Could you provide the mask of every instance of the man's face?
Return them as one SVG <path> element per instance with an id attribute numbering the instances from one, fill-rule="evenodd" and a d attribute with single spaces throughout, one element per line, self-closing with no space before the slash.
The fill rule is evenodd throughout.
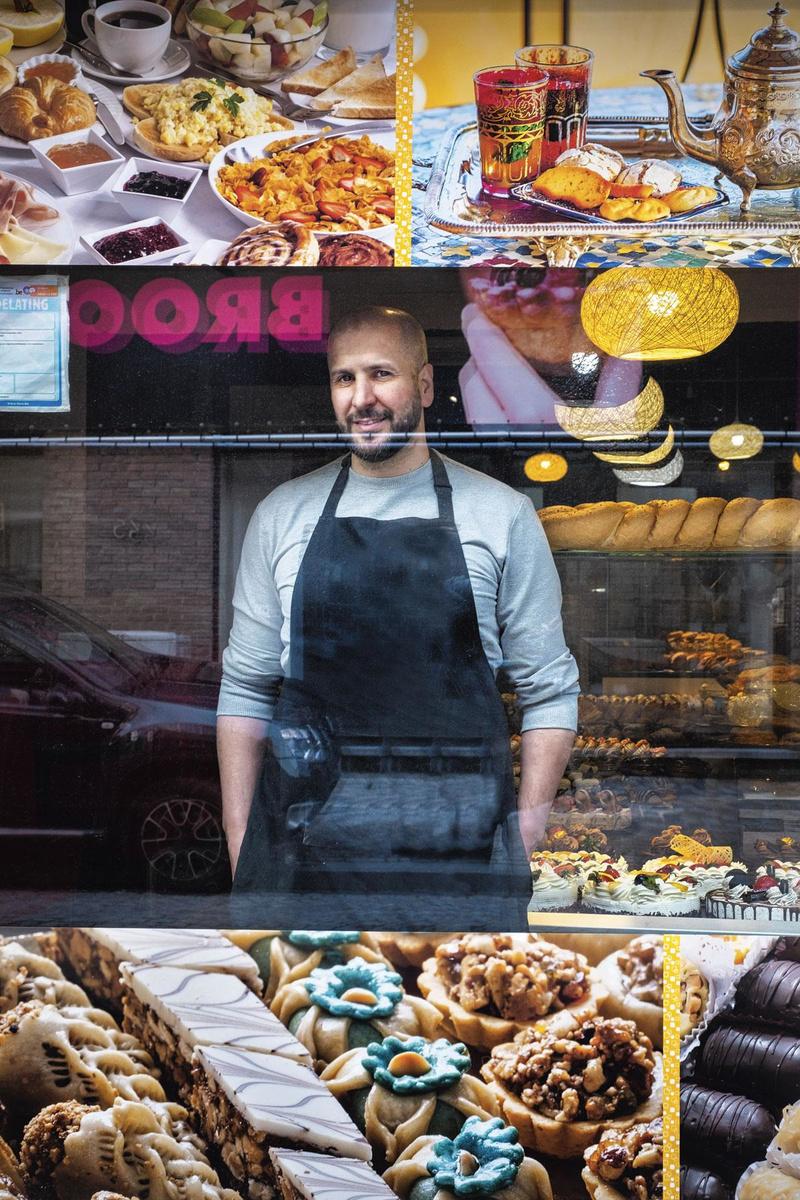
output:
<path id="1" fill-rule="evenodd" d="M 400 331 L 387 324 L 378 323 L 340 334 L 329 346 L 329 368 L 333 409 L 339 429 L 349 434 L 352 452 L 366 462 L 380 462 L 390 458 L 409 441 L 413 433 L 424 431 L 423 411 L 432 401 L 432 371 L 429 365 L 421 367 Z"/>

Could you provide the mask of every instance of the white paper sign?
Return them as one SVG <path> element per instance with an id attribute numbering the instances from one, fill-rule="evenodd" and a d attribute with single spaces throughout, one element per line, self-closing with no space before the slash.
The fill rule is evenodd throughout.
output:
<path id="1" fill-rule="evenodd" d="M 69 349 L 68 282 L 64 276 L 0 277 L 0 411 L 65 412 L 69 410 L 69 382 L 68 373 Z"/>

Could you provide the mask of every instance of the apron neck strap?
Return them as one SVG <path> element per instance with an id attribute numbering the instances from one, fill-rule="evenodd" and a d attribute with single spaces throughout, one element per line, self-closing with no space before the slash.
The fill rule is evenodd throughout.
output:
<path id="1" fill-rule="evenodd" d="M 443 461 L 436 451 L 431 448 L 430 457 L 434 485 L 437 501 L 439 520 L 449 527 L 455 527 L 451 485 Z M 348 480 L 352 456 L 348 454 L 343 458 L 338 475 L 330 492 L 320 519 L 333 519 Z"/>

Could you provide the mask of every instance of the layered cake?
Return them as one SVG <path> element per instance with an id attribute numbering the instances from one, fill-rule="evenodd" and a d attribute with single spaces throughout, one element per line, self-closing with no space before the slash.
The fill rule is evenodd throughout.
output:
<path id="1" fill-rule="evenodd" d="M 279 1196 L 283 1200 L 395 1200 L 395 1195 L 378 1174 L 364 1161 L 282 1148 L 275 1148 L 269 1151 Z"/>
<path id="2" fill-rule="evenodd" d="M 228 1046 L 206 1046 L 196 1048 L 191 1101 L 207 1137 L 216 1144 L 223 1161 L 237 1183 L 250 1186 L 250 1195 L 258 1199 L 274 1195 L 275 1173 L 268 1151 L 272 1148 L 308 1149 L 369 1162 L 372 1154 L 370 1145 L 336 1099 L 310 1068 L 292 1059 Z"/>
<path id="3" fill-rule="evenodd" d="M 82 927 L 69 927 L 58 930 L 59 952 L 89 990 L 119 1011 L 122 1005 L 122 986 L 119 969 L 123 962 L 179 967 L 236 976 L 259 995 L 262 989 L 257 966 L 253 958 L 216 930 L 203 929 L 88 928 Z"/>
<path id="4" fill-rule="evenodd" d="M 721 887 L 733 871 L 747 872 L 746 864 L 739 862 L 724 864 L 712 864 L 695 862 L 677 855 L 672 855 L 652 859 L 645 862 L 642 868 L 642 872 L 656 874 L 666 879 L 687 883 L 694 892 L 698 893 L 701 899 L 705 898 L 709 893 Z"/>
<path id="5" fill-rule="evenodd" d="M 733 872 L 728 878 L 724 886 L 709 892 L 705 898 L 706 913 L 710 918 L 735 921 L 750 920 L 784 923 L 800 923 L 800 879 L 795 886 L 787 877 L 779 880 L 773 875 L 757 873 L 752 887 L 739 872 Z"/>
<path id="6" fill-rule="evenodd" d="M 612 866 L 592 873 L 584 886 L 582 904 L 585 910 L 613 914 L 668 916 L 689 916 L 699 914 L 700 896 L 695 886 L 687 881 L 667 878 L 658 873 L 648 873 L 644 871 L 620 871 Z"/>
<path id="7" fill-rule="evenodd" d="M 140 1040 L 174 1082 L 184 1098 L 188 1098 L 191 1088 L 191 1063 L 193 1050 L 198 1045 L 224 1045 L 291 1058 L 310 1067 L 313 1061 L 307 1050 L 240 978 L 232 975 L 194 971 L 175 967 L 122 964 L 122 976 L 125 987 L 123 999 L 124 1028 Z"/>

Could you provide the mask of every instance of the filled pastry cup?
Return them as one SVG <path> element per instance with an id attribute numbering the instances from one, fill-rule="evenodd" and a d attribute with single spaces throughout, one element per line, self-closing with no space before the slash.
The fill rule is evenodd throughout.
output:
<path id="1" fill-rule="evenodd" d="M 590 966 L 594 967 L 613 953 L 627 945 L 630 940 L 630 934 L 592 933 L 553 933 L 547 932 L 547 940 L 558 947 L 585 956 Z"/>
<path id="2" fill-rule="evenodd" d="M 682 1038 L 690 1036 L 699 1026 L 703 1020 L 708 1007 L 710 995 L 710 986 L 709 981 L 697 965 L 689 960 L 681 959 L 680 993 L 680 1033 Z"/>
<path id="3" fill-rule="evenodd" d="M 405 994 L 400 975 L 382 962 L 372 963 L 357 957 L 329 968 L 315 968 L 307 978 L 289 982 L 280 987 L 271 1005 L 272 1011 L 309 1051 L 318 1065 L 326 1065 L 350 1049 L 364 1047 L 391 1034 L 431 1037 L 443 1020 L 440 1011 L 426 1000 Z"/>
<path id="4" fill-rule="evenodd" d="M 535 1158 L 525 1156 L 514 1129 L 496 1117 L 484 1122 L 478 1117 L 468 1117 L 459 1135 L 452 1139 L 423 1135 L 412 1142 L 385 1173 L 384 1180 L 401 1200 L 453 1200 L 457 1196 L 469 1195 L 479 1200 L 552 1200 L 553 1194 L 548 1172 Z"/>
<path id="5" fill-rule="evenodd" d="M 387 960 L 395 966 L 404 968 L 411 967 L 420 968 L 426 960 L 432 956 L 439 945 L 457 935 L 449 932 L 424 931 L 414 932 L 388 931 L 375 931 L 365 935 L 373 939 L 379 950 Z"/>
<path id="6" fill-rule="evenodd" d="M 392 1164 L 414 1140 L 424 1135 L 456 1137 L 468 1117 L 477 1116 L 483 1120 L 499 1115 L 498 1102 L 492 1089 L 479 1078 L 468 1073 L 470 1058 L 464 1045 L 439 1038 L 434 1040 L 390 1035 L 381 1042 L 347 1051 L 322 1070 L 321 1078 L 374 1148 L 376 1168 Z"/>
<path id="7" fill-rule="evenodd" d="M 663 945 L 661 937 L 653 935 L 643 935 L 629 940 L 626 946 L 612 953 L 597 965 L 597 973 L 608 994 L 601 1006 L 602 1015 L 620 1017 L 634 1022 L 638 1029 L 647 1034 L 657 1050 L 663 1047 Z"/>
<path id="8" fill-rule="evenodd" d="M 357 956 L 371 962 L 386 962 L 371 934 L 358 931 L 238 930 L 223 930 L 225 935 L 255 959 L 264 985 L 264 999 L 269 1004 L 282 984 L 308 977 L 313 969 L 329 967 Z"/>
<path id="9" fill-rule="evenodd" d="M 657 1118 L 647 1123 L 638 1123 L 623 1131 L 613 1129 L 604 1131 L 599 1140 L 584 1152 L 585 1163 L 581 1177 L 592 1200 L 628 1200 L 634 1195 L 640 1200 L 655 1200 L 663 1195 L 663 1131 L 661 1118 Z"/>
<path id="10" fill-rule="evenodd" d="M 438 947 L 434 956 L 426 961 L 417 982 L 421 993 L 444 1014 L 443 1031 L 476 1049 L 489 1050 L 532 1025 L 546 1026 L 568 1012 L 577 1022 L 597 1013 L 608 993 L 583 956 L 558 947 L 534 934 L 484 934 L 464 934 Z"/>
<path id="11" fill-rule="evenodd" d="M 504 1119 L 518 1130 L 521 1144 L 529 1149 L 559 1158 L 572 1158 L 583 1154 L 607 1130 L 623 1131 L 638 1123 L 646 1123 L 662 1115 L 662 1055 L 653 1049 L 650 1039 L 627 1020 L 597 1017 L 578 1024 L 565 1016 L 559 1028 L 525 1030 L 510 1043 L 496 1047 L 480 1072 L 491 1087 Z"/>

